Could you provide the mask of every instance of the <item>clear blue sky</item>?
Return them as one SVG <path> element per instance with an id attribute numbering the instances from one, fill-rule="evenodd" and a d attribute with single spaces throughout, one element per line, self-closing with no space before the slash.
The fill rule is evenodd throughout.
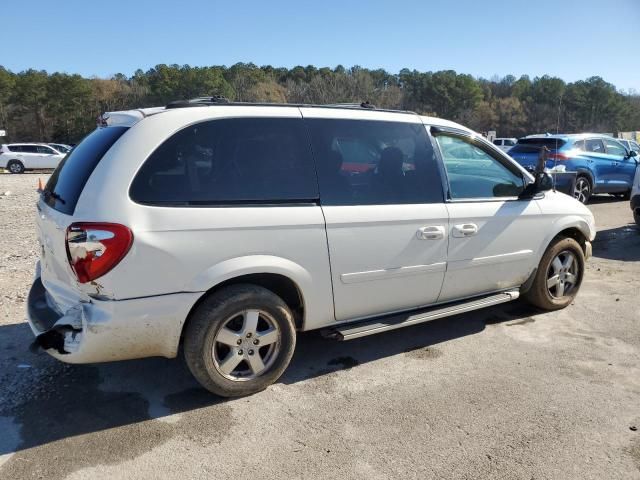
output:
<path id="1" fill-rule="evenodd" d="M 383 68 L 395 73 L 404 67 L 422 71 L 448 69 L 483 77 L 529 74 L 532 78 L 546 73 L 571 81 L 598 75 L 622 89 L 640 89 L 640 0 L 498 0 L 478 1 L 410 0 L 396 1 L 304 0 L 240 1 L 166 0 L 5 0 L 0 11 L 0 64 L 13 71 L 34 68 L 93 76 L 108 76 L 118 72 L 130 75 L 138 68 L 145 70 L 157 64 L 230 65 L 239 62 L 288 67 L 313 64 L 317 66 L 358 65 L 370 68 Z"/>

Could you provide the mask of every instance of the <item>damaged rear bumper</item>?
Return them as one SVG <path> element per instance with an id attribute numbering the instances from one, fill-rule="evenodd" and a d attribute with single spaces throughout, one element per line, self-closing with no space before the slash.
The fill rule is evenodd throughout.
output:
<path id="1" fill-rule="evenodd" d="M 35 336 L 34 346 L 42 348 L 57 359 L 69 363 L 93 363 L 158 356 L 171 358 L 177 355 L 182 327 L 190 309 L 202 293 L 181 293 L 125 300 L 91 300 L 87 302 L 81 302 L 61 313 L 38 276 L 35 280 L 29 293 L 27 305 L 28 322 Z"/>

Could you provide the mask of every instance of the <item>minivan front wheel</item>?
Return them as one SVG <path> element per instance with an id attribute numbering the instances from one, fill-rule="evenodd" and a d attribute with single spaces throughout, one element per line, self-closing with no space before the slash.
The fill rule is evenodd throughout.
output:
<path id="1" fill-rule="evenodd" d="M 530 303 L 544 310 L 556 310 L 564 308 L 572 302 L 577 294 L 582 282 L 585 262 L 584 253 L 580 245 L 575 239 L 560 237 L 553 241 L 547 249 L 541 260 L 532 286 L 524 295 L 524 299 Z"/>
<path id="2" fill-rule="evenodd" d="M 583 204 L 587 203 L 591 195 L 592 191 L 591 183 L 587 177 L 582 175 L 577 177 L 574 189 L 574 197 Z"/>
<path id="3" fill-rule="evenodd" d="M 294 352 L 296 336 L 293 314 L 285 302 L 271 291 L 261 287 L 247 284 L 227 287 L 206 298 L 195 310 L 186 328 L 184 339 L 184 351 L 187 365 L 198 382 L 210 391 L 223 397 L 233 397 L 253 394 L 266 388 L 280 377 L 288 365 Z"/>
<path id="4" fill-rule="evenodd" d="M 8 162 L 7 167 L 10 173 L 15 174 L 20 174 L 24 172 L 24 166 L 21 161 L 16 160 L 12 160 Z"/>

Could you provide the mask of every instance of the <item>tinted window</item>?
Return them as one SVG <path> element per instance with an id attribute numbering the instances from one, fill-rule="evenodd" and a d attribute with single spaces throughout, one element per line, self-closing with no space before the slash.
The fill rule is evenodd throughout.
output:
<path id="1" fill-rule="evenodd" d="M 307 119 L 306 123 L 309 129 L 318 172 L 321 201 L 324 205 L 410 204 L 415 203 L 435 203 L 443 201 L 442 186 L 434 153 L 423 125 L 392 122 L 327 119 Z"/>
<path id="2" fill-rule="evenodd" d="M 149 204 L 197 204 L 277 202 L 301 202 L 316 201 L 318 197 L 316 177 L 308 139 L 301 119 L 285 118 L 238 118 L 208 121 L 185 128 L 163 143 L 146 161 L 134 179 L 130 192 L 131 198 L 136 201 Z"/>
<path id="3" fill-rule="evenodd" d="M 525 138 L 519 139 L 517 143 L 509 153 L 530 153 L 539 152 L 541 148 L 545 146 L 552 151 L 560 148 L 565 145 L 566 141 L 558 138 L 548 138 L 544 137 L 542 138 Z"/>
<path id="4" fill-rule="evenodd" d="M 633 142 L 629 142 L 631 143 L 631 149 L 637 152 L 639 152 L 640 151 L 640 147 L 637 143 Z"/>
<path id="5" fill-rule="evenodd" d="M 72 214 L 74 210 L 79 197 L 89 177 L 101 159 L 108 150 L 127 129 L 127 127 L 108 127 L 97 129 L 86 137 L 73 151 L 62 160 L 50 178 L 43 193 L 43 197 L 46 203 L 53 208 L 65 214 Z"/>
<path id="6" fill-rule="evenodd" d="M 624 146 L 617 142 L 609 139 L 605 139 L 604 141 L 606 148 L 607 153 L 611 155 L 624 156 L 627 154 L 627 150 Z"/>
<path id="7" fill-rule="evenodd" d="M 590 152 L 599 153 L 603 153 L 605 152 L 604 145 L 602 141 L 598 139 L 589 139 L 585 140 L 585 151 Z"/>
<path id="8" fill-rule="evenodd" d="M 584 151 L 585 149 L 585 141 L 583 140 L 578 141 L 574 142 L 573 147 L 574 148 L 578 150 Z"/>
<path id="9" fill-rule="evenodd" d="M 517 143 L 515 141 L 511 140 L 505 140 L 504 143 L 505 146 L 513 146 Z"/>
<path id="10" fill-rule="evenodd" d="M 510 197 L 519 195 L 524 187 L 523 177 L 519 172 L 510 170 L 498 160 L 469 140 L 454 136 L 445 135 L 436 136 L 447 172 L 450 188 L 451 199 L 463 199 L 501 197 Z"/>
<path id="11" fill-rule="evenodd" d="M 11 146 L 7 146 L 7 149 L 12 152 L 20 152 L 22 151 L 21 146 L 17 145 L 13 145 Z"/>
<path id="12" fill-rule="evenodd" d="M 20 151 L 24 153 L 38 153 L 38 147 L 33 145 L 22 145 Z"/>
<path id="13" fill-rule="evenodd" d="M 36 149 L 37 149 L 37 153 L 44 154 L 52 154 L 56 153 L 50 148 L 45 146 L 37 146 Z"/>
<path id="14" fill-rule="evenodd" d="M 502 145 L 502 141 L 500 140 L 495 140 L 494 139 L 493 144 L 497 146 L 501 146 Z"/>

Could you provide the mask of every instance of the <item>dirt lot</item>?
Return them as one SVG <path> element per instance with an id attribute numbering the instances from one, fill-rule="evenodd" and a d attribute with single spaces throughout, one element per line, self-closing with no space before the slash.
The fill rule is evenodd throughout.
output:
<path id="1" fill-rule="evenodd" d="M 194 383 L 181 360 L 153 359 L 95 366 L 67 366 L 28 349 L 32 336 L 24 320 L 25 300 L 37 255 L 33 221 L 37 174 L 16 176 L 0 175 L 0 193 L 12 192 L 0 200 L 0 478 L 94 479 L 107 478 L 376 478 L 640 479 L 640 232 L 633 225 L 628 203 L 604 196 L 591 205 L 600 229 L 582 290 L 575 304 L 563 311 L 545 315 L 517 303 L 345 343 L 324 340 L 314 333 L 302 334 L 292 366 L 276 385 L 253 397 L 224 401 L 206 393 Z"/>

